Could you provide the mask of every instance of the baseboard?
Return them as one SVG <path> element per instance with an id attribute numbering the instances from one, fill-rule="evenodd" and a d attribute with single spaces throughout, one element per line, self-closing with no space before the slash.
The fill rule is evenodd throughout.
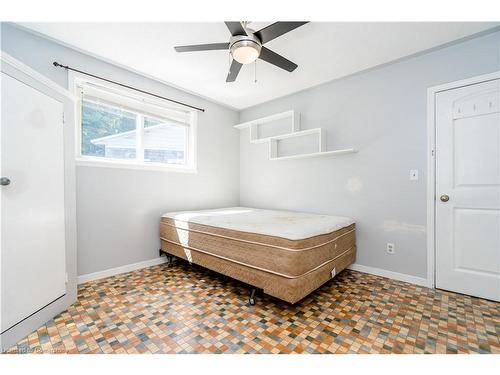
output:
<path id="1" fill-rule="evenodd" d="M 166 257 L 161 257 L 153 259 L 144 261 L 126 265 L 100 271 L 83 275 L 78 276 L 77 283 L 80 284 L 87 282 L 104 278 L 116 275 L 133 271 L 139 269 L 161 264 L 166 263 Z"/>
<path id="2" fill-rule="evenodd" d="M 168 260 L 164 257 L 161 257 L 144 261 L 117 267 L 92 273 L 78 276 L 77 280 L 78 284 L 100 279 L 120 274 L 130 272 L 135 270 L 165 263 Z M 428 281 L 424 278 L 400 273 L 363 265 L 357 264 L 351 264 L 348 268 L 352 270 L 375 275 L 389 278 L 414 284 L 429 287 Z"/>
<path id="3" fill-rule="evenodd" d="M 373 267 L 356 264 L 351 264 L 348 268 L 352 270 L 384 277 L 397 280 L 406 282 L 422 286 L 429 287 L 429 283 L 427 279 L 419 277 L 386 270 Z"/>

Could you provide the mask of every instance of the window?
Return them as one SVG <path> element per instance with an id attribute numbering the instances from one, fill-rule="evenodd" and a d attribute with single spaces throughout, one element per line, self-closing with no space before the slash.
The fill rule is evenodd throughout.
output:
<path id="1" fill-rule="evenodd" d="M 77 136 L 78 150 L 77 159 L 78 163 L 106 166 L 145 168 L 175 168 L 179 170 L 195 170 L 194 149 L 195 113 L 184 109 L 170 107 L 168 103 L 153 100 L 146 95 L 139 96 L 135 92 L 122 90 L 110 85 L 105 85 L 80 79 L 75 79 L 75 88 L 80 98 L 79 130 Z"/>

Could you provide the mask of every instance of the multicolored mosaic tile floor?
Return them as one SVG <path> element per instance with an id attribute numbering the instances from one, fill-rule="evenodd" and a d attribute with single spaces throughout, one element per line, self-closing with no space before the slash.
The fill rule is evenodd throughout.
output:
<path id="1" fill-rule="evenodd" d="M 258 295 L 256 307 L 248 305 L 248 292 L 245 285 L 200 268 L 180 263 L 168 268 L 165 264 L 85 284 L 80 287 L 78 302 L 10 349 L 9 353 L 500 353 L 500 303 L 422 287 L 353 271 L 345 271 L 301 302 L 293 306 L 264 295 Z"/>

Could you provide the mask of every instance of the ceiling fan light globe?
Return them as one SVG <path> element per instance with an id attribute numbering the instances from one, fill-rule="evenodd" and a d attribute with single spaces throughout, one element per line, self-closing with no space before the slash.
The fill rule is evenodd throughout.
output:
<path id="1" fill-rule="evenodd" d="M 233 57 L 236 61 L 242 64 L 248 64 L 253 62 L 259 57 L 261 49 L 261 45 L 255 41 L 246 39 L 236 41 L 232 44 L 230 50 Z"/>
<path id="2" fill-rule="evenodd" d="M 237 61 L 242 64 L 248 64 L 253 62 L 258 58 L 259 54 L 259 53 L 255 48 L 247 46 L 243 46 L 245 47 L 240 47 L 236 49 L 233 53 L 233 58 Z"/>

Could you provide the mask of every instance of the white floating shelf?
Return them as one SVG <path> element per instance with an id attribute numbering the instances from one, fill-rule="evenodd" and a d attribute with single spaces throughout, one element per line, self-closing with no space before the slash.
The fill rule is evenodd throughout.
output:
<path id="1" fill-rule="evenodd" d="M 280 140 L 284 139 L 300 137 L 317 134 L 319 138 L 325 137 L 324 136 L 324 129 L 320 128 L 312 128 L 314 129 L 301 130 L 293 132 L 270 137 L 267 139 L 272 140 Z"/>
<path id="2" fill-rule="evenodd" d="M 323 157 L 327 157 L 329 156 L 331 157 L 338 156 L 346 154 L 355 153 L 357 152 L 357 150 L 350 148 L 351 149 L 346 149 L 327 151 L 313 153 L 305 154 L 300 154 L 288 156 L 278 157 L 270 157 L 270 160 L 289 160 L 307 158 Z"/>
<path id="3" fill-rule="evenodd" d="M 238 129 L 250 128 L 250 143 L 263 143 L 269 141 L 269 139 L 280 134 L 275 134 L 270 136 L 266 136 L 262 137 L 261 132 L 262 127 L 268 127 L 268 131 L 273 125 L 276 126 L 277 121 L 282 120 L 289 119 L 290 123 L 289 125 L 285 125 L 284 133 L 283 133 L 283 129 L 280 129 L 282 134 L 285 134 L 296 132 L 300 129 L 300 115 L 295 113 L 296 112 L 292 110 L 288 111 L 261 118 L 250 121 L 233 126 Z"/>
<path id="4" fill-rule="evenodd" d="M 333 157 L 358 152 L 353 148 L 337 150 L 326 151 L 326 129 L 319 128 L 304 130 L 300 131 L 300 114 L 296 114 L 294 110 L 287 111 L 242 123 L 233 126 L 237 129 L 250 128 L 250 143 L 262 143 L 269 142 L 269 160 L 288 160 L 319 157 Z M 276 134 L 269 136 L 262 136 L 262 126 L 269 124 L 265 132 L 269 134 L 273 123 L 285 119 L 290 119 L 290 125 L 279 123 L 281 134 Z M 288 155 L 286 149 L 290 150 L 290 143 L 292 147 L 297 145 L 300 150 L 299 152 Z M 303 137 L 304 141 L 297 143 L 293 140 L 287 143 L 286 140 Z M 281 142 L 282 153 L 284 148 L 285 156 L 279 156 Z M 293 152 L 297 152 L 296 148 Z"/>
<path id="5" fill-rule="evenodd" d="M 280 147 L 278 146 L 284 141 L 289 140 L 295 138 L 305 138 L 303 139 L 314 137 L 311 145 L 314 152 L 322 152 L 326 151 L 326 140 L 325 133 L 324 129 L 318 128 L 313 129 L 309 129 L 281 135 L 268 138 L 270 143 L 269 150 L 270 159 L 282 158 L 279 154 Z"/>
<path id="6" fill-rule="evenodd" d="M 252 125 L 259 125 L 271 122 L 290 117 L 291 118 L 295 118 L 295 112 L 294 110 L 291 110 L 287 111 L 268 116 L 253 120 L 235 125 L 234 124 L 234 128 L 241 129 L 243 129 L 251 126 Z"/>

